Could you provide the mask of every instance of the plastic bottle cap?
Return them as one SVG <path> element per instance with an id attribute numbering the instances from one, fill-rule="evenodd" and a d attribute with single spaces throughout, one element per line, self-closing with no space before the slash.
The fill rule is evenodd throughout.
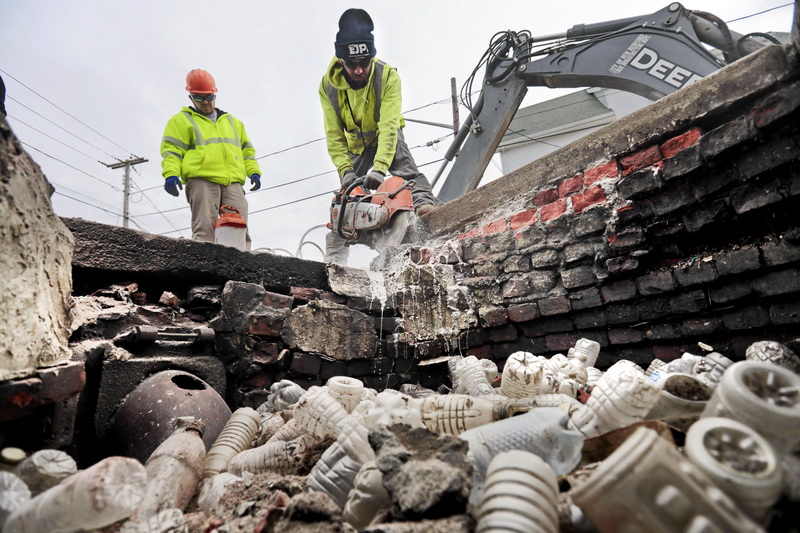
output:
<path id="1" fill-rule="evenodd" d="M 2 461 L 7 464 L 18 464 L 26 458 L 26 454 L 22 449 L 14 447 L 4 447 L 0 453 L 0 457 Z"/>

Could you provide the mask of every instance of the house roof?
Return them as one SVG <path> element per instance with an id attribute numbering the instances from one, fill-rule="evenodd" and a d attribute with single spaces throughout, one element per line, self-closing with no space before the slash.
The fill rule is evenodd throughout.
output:
<path id="1" fill-rule="evenodd" d="M 519 109 L 510 124 L 500 144 L 501 147 L 523 141 L 527 138 L 533 139 L 543 137 L 542 133 L 554 134 L 572 130 L 568 126 L 574 124 L 584 124 L 588 121 L 614 112 L 599 101 L 594 95 L 584 90 L 576 92 Z"/>

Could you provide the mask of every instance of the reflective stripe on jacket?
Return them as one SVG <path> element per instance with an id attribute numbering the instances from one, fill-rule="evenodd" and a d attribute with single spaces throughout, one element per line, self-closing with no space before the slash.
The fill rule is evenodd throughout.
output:
<path id="1" fill-rule="evenodd" d="M 181 111 L 172 117 L 166 125 L 161 145 L 162 165 L 162 175 L 166 178 L 170 176 L 180 176 L 184 184 L 190 178 L 201 177 L 222 185 L 228 185 L 234 182 L 245 183 L 246 178 L 254 173 L 262 174 L 255 158 L 255 150 L 248 137 L 243 123 L 231 115 L 219 109 L 216 122 L 188 107 L 183 107 Z"/>
<path id="2" fill-rule="evenodd" d="M 319 95 L 323 110 L 328 152 L 340 176 L 353 168 L 349 153 L 360 154 L 367 148 L 376 149 L 372 168 L 386 173 L 394 158 L 397 141 L 397 133 L 404 125 L 401 109 L 402 102 L 400 78 L 395 68 L 374 58 L 366 86 L 356 90 L 351 88 L 344 74 L 344 69 L 338 59 L 334 58 L 320 84 Z"/>

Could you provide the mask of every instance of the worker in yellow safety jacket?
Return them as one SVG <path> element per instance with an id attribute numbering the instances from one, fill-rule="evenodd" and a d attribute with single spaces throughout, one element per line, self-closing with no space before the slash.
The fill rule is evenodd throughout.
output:
<path id="1" fill-rule="evenodd" d="M 433 195 L 430 183 L 418 169 L 403 136 L 404 121 L 401 112 L 401 81 L 396 69 L 375 57 L 376 53 L 372 32 L 375 27 L 368 13 L 362 9 L 351 8 L 345 11 L 340 18 L 335 44 L 336 55 L 329 65 L 319 87 L 319 95 L 324 115 L 324 124 L 328 153 L 339 174 L 342 188 L 347 188 L 357 177 L 365 177 L 363 187 L 376 190 L 387 174 L 416 182 L 412 191 L 416 213 L 421 216 L 431 211 L 437 201 Z M 345 264 L 349 253 L 344 239 L 333 230 L 326 237 L 326 261 Z"/>
<path id="2" fill-rule="evenodd" d="M 215 107 L 217 89 L 213 77 L 204 70 L 194 69 L 186 77 L 186 88 L 194 107 L 185 107 L 170 119 L 165 128 L 161 144 L 162 174 L 165 179 L 165 191 L 174 196 L 179 196 L 178 190 L 186 186 L 186 197 L 191 209 L 192 219 L 192 240 L 214 242 L 214 225 L 222 206 L 233 206 L 247 220 L 248 206 L 243 187 L 248 176 L 252 185 L 250 191 L 257 191 L 260 187 L 261 170 L 255 158 L 256 153 L 242 122 L 231 115 Z M 248 231 L 245 248 L 250 249 L 250 236 Z"/>

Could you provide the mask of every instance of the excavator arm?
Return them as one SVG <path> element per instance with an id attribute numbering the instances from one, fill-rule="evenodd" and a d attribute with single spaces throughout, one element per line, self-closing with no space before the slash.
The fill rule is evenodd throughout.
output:
<path id="1" fill-rule="evenodd" d="M 438 195 L 445 203 L 477 188 L 482 176 L 530 86 L 545 86 L 553 88 L 596 87 L 614 88 L 656 100 L 702 78 L 744 55 L 764 46 L 762 41 L 730 32 L 724 22 L 710 14 L 688 11 L 680 3 L 673 3 L 653 14 L 588 25 L 577 25 L 565 33 L 533 38 L 526 32 L 503 32 L 496 35 L 483 61 L 486 65 L 483 88 L 475 106 L 469 105 L 469 90 L 462 92 L 462 100 L 471 112 L 445 155 L 445 161 L 434 180 L 434 185 L 450 161 L 459 154 Z M 721 50 L 720 56 L 713 54 L 703 43 Z"/>

